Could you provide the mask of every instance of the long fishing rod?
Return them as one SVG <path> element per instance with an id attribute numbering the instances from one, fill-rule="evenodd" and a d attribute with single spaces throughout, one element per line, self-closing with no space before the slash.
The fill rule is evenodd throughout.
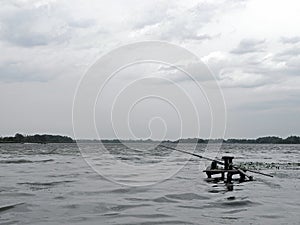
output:
<path id="1" fill-rule="evenodd" d="M 162 145 L 161 146 L 163 147 L 178 151 L 183 153 L 191 155 L 204 159 L 216 162 L 222 165 L 226 164 L 221 161 L 214 159 L 213 159 L 206 157 L 193 153 L 191 153 L 187 151 L 181 150 L 166 146 Z M 248 175 L 241 169 L 235 166 L 232 167 L 234 168 L 244 175 L 245 176 L 250 180 L 253 180 L 253 177 Z"/>
<path id="2" fill-rule="evenodd" d="M 207 157 L 202 156 L 198 154 L 193 153 L 186 151 L 182 150 L 167 146 L 163 145 L 159 145 L 165 148 L 173 150 L 187 154 L 198 157 L 199 158 L 205 159 L 207 160 L 216 162 L 222 165 L 224 165 L 224 163 L 218 160 L 209 158 Z M 252 170 L 248 169 L 243 169 L 237 166 L 232 165 L 232 167 L 238 170 L 245 170 L 250 172 L 255 173 L 266 176 L 273 177 L 273 175 L 268 174 L 257 171 Z"/>
<path id="3" fill-rule="evenodd" d="M 159 145 L 165 148 L 173 150 L 187 154 L 198 157 L 199 158 L 205 159 L 207 160 L 216 162 L 222 165 L 223 165 L 225 164 L 221 161 L 214 159 L 213 159 L 206 157 L 193 153 L 186 151 L 182 150 L 167 146 L 163 145 Z"/>
<path id="4" fill-rule="evenodd" d="M 248 169 L 244 169 L 247 171 L 258 174 L 267 176 L 272 177 L 274 176 L 269 174 L 268 174 L 257 171 Z M 234 166 L 234 168 L 235 168 L 235 167 Z"/>

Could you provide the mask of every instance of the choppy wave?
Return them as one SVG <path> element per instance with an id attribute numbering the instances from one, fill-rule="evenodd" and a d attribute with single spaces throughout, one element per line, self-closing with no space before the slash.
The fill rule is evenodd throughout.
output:
<path id="1" fill-rule="evenodd" d="M 12 209 L 20 205 L 24 204 L 25 203 L 19 203 L 15 204 L 8 205 L 2 206 L 0 206 L 0 212 L 1 212 Z"/>
<path id="2" fill-rule="evenodd" d="M 70 180 L 66 180 L 64 181 L 59 181 L 43 182 L 27 182 L 19 183 L 17 184 L 23 185 L 38 186 L 55 186 L 60 184 L 74 182 Z"/>
<path id="3" fill-rule="evenodd" d="M 272 174 L 273 178 L 253 174 L 256 181 L 233 185 L 233 191 L 229 191 L 223 182 L 213 183 L 206 182 L 206 174 L 202 172 L 206 162 L 193 158 L 176 174 L 168 179 L 151 186 L 139 187 L 134 187 L 112 183 L 92 170 L 80 156 L 75 144 L 31 145 L 4 144 L 0 149 L 0 224 L 119 224 L 209 224 L 298 224 L 300 205 L 297 199 L 300 174 L 299 164 L 300 146 L 291 145 L 287 146 L 265 145 L 261 146 L 228 144 L 223 146 L 216 157 L 221 158 L 224 153 L 235 155 L 234 163 L 250 169 L 259 170 Z M 123 161 L 132 165 L 147 164 L 158 165 L 155 163 L 166 159 L 170 153 L 157 151 L 147 152 L 147 146 L 136 147 L 143 150 L 130 149 L 118 144 L 109 146 L 114 159 Z M 100 164 L 109 165 L 114 164 L 103 155 L 97 155 L 92 159 Z M 179 165 L 175 162 L 185 162 L 187 157 L 178 153 L 170 165 L 171 169 Z M 138 170 L 118 175 L 125 180 L 133 179 L 139 174 Z M 195 151 L 205 155 L 204 147 L 200 146 Z M 182 149 L 191 150 L 190 146 L 183 144 Z M 90 145 L 93 150 L 97 147 Z M 158 172 L 165 173 L 164 169 Z"/>
<path id="4" fill-rule="evenodd" d="M 37 160 L 20 159 L 12 159 L 10 160 L 0 160 L 0 164 L 15 164 L 30 163 L 42 163 L 55 161 L 53 159 Z"/>
<path id="5" fill-rule="evenodd" d="M 300 162 L 289 162 L 285 163 L 275 162 L 243 162 L 245 163 L 240 163 L 239 166 L 240 166 L 247 169 L 261 170 L 262 169 L 273 169 L 278 170 L 282 169 L 289 170 L 299 170 L 300 168 Z"/>

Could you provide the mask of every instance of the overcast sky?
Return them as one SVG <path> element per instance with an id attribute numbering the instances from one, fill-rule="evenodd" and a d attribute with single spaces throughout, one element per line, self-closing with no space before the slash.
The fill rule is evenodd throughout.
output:
<path id="1" fill-rule="evenodd" d="M 196 1 L 192 0 L 172 1 L 148 1 L 134 0 L 120 1 L 80 0 L 0 0 L 0 136 L 13 135 L 17 132 L 26 134 L 43 133 L 63 134 L 73 136 L 72 119 L 72 104 L 78 82 L 87 70 L 99 57 L 120 46 L 138 41 L 151 40 L 167 41 L 185 48 L 200 58 L 212 71 L 224 94 L 227 112 L 227 123 L 225 137 L 250 138 L 266 135 L 288 136 L 292 134 L 300 135 L 300 33 L 299 25 L 300 19 L 300 2 L 296 0 L 275 1 L 267 0 L 216 0 Z M 136 138 L 156 137 L 156 133 L 164 129 L 164 123 L 157 117 L 163 117 L 164 112 L 168 112 L 156 98 L 151 104 L 149 117 L 137 110 L 133 114 L 135 123 L 134 130 Z M 100 123 L 99 127 L 102 137 L 111 138 L 115 137 L 109 124 Z M 149 70 L 139 67 L 123 72 L 125 77 L 139 76 Z M 170 114 L 167 118 L 169 124 L 178 124 L 178 116 L 170 109 Z M 150 119 L 154 127 L 151 135 L 142 132 Z M 178 74 L 176 83 L 188 86 L 188 80 Z M 111 86 L 112 92 L 122 89 L 122 81 Z M 162 110 L 157 116 L 151 110 L 155 104 Z M 96 138 L 92 133 L 82 133 L 81 138 Z M 166 135 L 167 139 L 179 137 L 177 131 Z M 192 131 L 187 131 L 184 137 L 197 135 Z M 122 138 L 133 138 L 130 134 L 123 133 Z M 197 102 L 197 94 L 193 93 L 193 101 Z M 164 86 L 156 81 L 157 88 Z M 208 130 L 209 124 L 204 123 L 204 127 Z M 101 106 L 105 108 L 105 101 Z M 209 135 L 204 132 L 203 137 Z"/>

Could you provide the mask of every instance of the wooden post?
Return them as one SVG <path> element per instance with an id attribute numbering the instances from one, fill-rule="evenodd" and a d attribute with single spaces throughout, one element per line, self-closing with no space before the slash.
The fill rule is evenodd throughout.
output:
<path id="1" fill-rule="evenodd" d="M 217 163 L 218 162 L 213 161 L 211 164 L 211 169 L 217 169 L 218 168 Z"/>
<path id="2" fill-rule="evenodd" d="M 245 177 L 246 177 L 244 173 L 239 173 L 240 175 L 240 179 L 239 180 L 240 182 L 244 182 L 245 181 Z"/>
<path id="3" fill-rule="evenodd" d="M 227 178 L 226 183 L 231 183 L 232 179 L 232 173 L 230 172 L 227 173 Z"/>
<path id="4" fill-rule="evenodd" d="M 211 173 L 210 172 L 206 172 L 208 178 L 211 178 Z"/>
<path id="5" fill-rule="evenodd" d="M 225 178 L 225 172 L 221 172 L 221 180 L 224 180 Z"/>
<path id="6" fill-rule="evenodd" d="M 227 170 L 232 170 L 233 168 L 232 161 L 234 157 L 232 156 L 224 156 L 223 155 L 222 160 L 224 160 L 224 169 Z"/>

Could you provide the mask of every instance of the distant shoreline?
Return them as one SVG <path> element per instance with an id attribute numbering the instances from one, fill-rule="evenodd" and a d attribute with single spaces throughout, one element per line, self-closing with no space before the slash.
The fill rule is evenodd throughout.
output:
<path id="1" fill-rule="evenodd" d="M 45 134 L 39 135 L 41 134 L 29 135 L 23 135 L 18 133 L 14 136 L 4 137 L 0 137 L 0 143 L 38 143 L 42 144 L 53 143 L 73 143 L 75 142 L 71 137 L 58 135 L 53 135 Z"/>
<path id="2" fill-rule="evenodd" d="M 286 138 L 283 138 L 275 136 L 264 136 L 266 137 L 261 137 L 254 139 L 238 139 L 234 138 L 226 139 L 211 139 L 189 138 L 181 139 L 174 141 L 166 140 L 161 142 L 164 143 L 220 143 L 243 144 L 300 144 L 300 136 L 290 136 Z M 43 135 L 38 134 L 32 135 L 23 135 L 18 133 L 14 136 L 4 137 L 0 137 L 0 143 L 38 143 L 42 144 L 53 143 L 94 143 L 99 142 L 99 140 L 91 140 L 87 139 L 75 140 L 70 137 L 66 136 L 57 135 L 41 134 Z M 152 139 L 142 140 L 132 140 L 106 139 L 100 141 L 105 144 L 114 143 L 152 143 L 159 142 L 161 141 L 150 140 Z"/>

